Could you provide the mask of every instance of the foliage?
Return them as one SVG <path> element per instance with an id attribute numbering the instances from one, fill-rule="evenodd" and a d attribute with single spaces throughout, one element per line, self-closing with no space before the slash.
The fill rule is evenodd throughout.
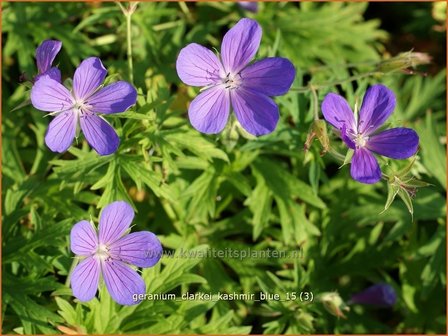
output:
<path id="1" fill-rule="evenodd" d="M 384 42 L 394 38 L 379 28 L 380 21 L 363 19 L 368 3 L 259 3 L 259 13 L 250 15 L 233 3 L 140 3 L 132 17 L 132 38 L 134 83 L 138 91 L 138 105 L 129 111 L 109 117 L 122 140 L 115 155 L 100 157 L 81 138 L 66 154 L 58 155 L 48 150 L 43 141 L 49 119 L 29 105 L 13 110 L 29 98 L 29 87 L 17 81 L 23 72 L 29 80 L 35 73 L 34 50 L 44 38 L 60 39 L 64 45 L 57 61 L 63 74 L 71 74 L 83 57 L 100 56 L 109 70 L 109 80 L 129 79 L 126 44 L 126 19 L 115 3 L 3 3 L 2 144 L 2 235 L 3 333 L 146 333 L 221 333 L 445 333 L 445 222 L 446 214 L 445 69 L 426 77 L 395 72 L 362 77 L 354 81 L 337 81 L 372 71 L 372 66 L 387 57 Z M 331 315 L 318 300 L 254 301 L 147 300 L 136 306 L 123 307 L 113 302 L 103 287 L 98 298 L 86 303 L 76 302 L 67 283 L 73 260 L 68 239 L 70 229 L 77 221 L 96 216 L 101 208 L 113 200 L 126 200 L 136 208 L 135 230 L 150 230 L 158 235 L 167 251 L 216 249 L 301 250 L 301 258 L 289 259 L 182 258 L 167 254 L 156 267 L 142 271 L 149 293 L 180 295 L 187 292 L 288 293 L 337 291 L 343 299 L 375 282 L 386 281 L 396 289 L 399 301 L 392 311 L 354 305 L 343 320 Z M 191 127 L 186 116 L 187 105 L 197 91 L 180 83 L 174 66 L 178 50 L 192 41 L 218 49 L 223 33 L 242 16 L 254 16 L 265 31 L 257 58 L 276 55 L 289 58 L 298 69 L 294 87 L 304 87 L 276 99 L 282 115 L 275 133 L 257 139 L 248 135 L 233 122 L 218 136 L 201 135 Z M 322 146 L 315 140 L 306 153 L 303 149 L 317 106 L 312 100 L 315 93 L 319 103 L 328 92 L 341 92 L 353 106 L 369 84 L 383 82 L 396 92 L 397 110 L 388 123 L 415 128 L 420 136 L 420 150 L 415 158 L 407 161 L 381 160 L 389 177 L 406 168 L 412 179 L 429 183 L 412 198 L 403 196 L 405 202 L 388 200 L 388 182 L 365 186 L 350 179 L 348 166 L 342 167 L 330 152 L 321 156 Z M 328 129 L 332 151 L 343 151 L 341 141 Z M 309 89 L 309 82 L 318 86 L 316 93 Z M 408 213 L 409 201 L 413 209 L 413 217 Z"/>

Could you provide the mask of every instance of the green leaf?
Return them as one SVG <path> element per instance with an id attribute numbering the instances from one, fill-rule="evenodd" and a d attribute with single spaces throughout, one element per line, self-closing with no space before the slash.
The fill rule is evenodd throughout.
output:
<path id="1" fill-rule="evenodd" d="M 426 115 L 425 122 L 417 125 L 417 130 L 420 137 L 420 145 L 422 149 L 421 154 L 423 163 L 427 169 L 428 174 L 435 177 L 442 186 L 446 189 L 446 173 L 447 169 L 445 160 L 446 152 L 444 147 L 439 140 L 442 135 L 433 119 L 432 114 L 428 112 Z"/>

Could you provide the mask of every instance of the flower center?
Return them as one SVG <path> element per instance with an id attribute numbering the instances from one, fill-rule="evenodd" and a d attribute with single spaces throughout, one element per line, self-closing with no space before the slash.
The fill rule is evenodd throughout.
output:
<path id="1" fill-rule="evenodd" d="M 95 253 L 95 254 L 98 258 L 102 260 L 105 260 L 110 257 L 109 256 L 108 247 L 106 245 L 102 244 L 100 244 L 97 249 Z"/>
<path id="2" fill-rule="evenodd" d="M 356 145 L 359 149 L 360 146 L 361 148 L 366 146 L 367 142 L 369 138 L 368 136 L 364 136 L 363 134 L 359 133 L 355 135 L 354 141 Z"/>
<path id="3" fill-rule="evenodd" d="M 242 79 L 240 74 L 238 73 L 236 74 L 228 73 L 226 77 L 223 80 L 223 84 L 224 84 L 226 89 L 232 90 L 236 89 L 240 87 L 242 83 Z"/>

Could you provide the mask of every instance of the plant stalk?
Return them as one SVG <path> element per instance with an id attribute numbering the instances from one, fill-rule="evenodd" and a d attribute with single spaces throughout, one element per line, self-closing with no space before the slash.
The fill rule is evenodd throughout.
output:
<path id="1" fill-rule="evenodd" d="M 132 40 L 132 16 L 136 9 L 139 2 L 131 2 L 127 10 L 120 2 L 116 2 L 122 11 L 126 19 L 126 28 L 127 50 L 128 69 L 129 75 L 129 80 L 132 85 L 134 84 L 133 67 L 133 63 Z"/>
<path id="2" fill-rule="evenodd" d="M 307 86 L 302 87 L 292 88 L 289 90 L 292 91 L 302 93 L 307 93 L 305 92 L 316 90 L 341 84 L 358 80 L 364 78 L 369 77 L 380 74 L 384 74 L 380 72 L 366 72 L 368 73 L 364 73 L 356 75 L 346 78 L 320 84 L 311 84 Z"/>
<path id="3" fill-rule="evenodd" d="M 133 64 L 132 43 L 132 29 L 131 25 L 132 13 L 128 12 L 126 16 L 127 34 L 127 52 L 128 64 L 129 78 L 132 85 L 134 84 L 133 79 Z"/>

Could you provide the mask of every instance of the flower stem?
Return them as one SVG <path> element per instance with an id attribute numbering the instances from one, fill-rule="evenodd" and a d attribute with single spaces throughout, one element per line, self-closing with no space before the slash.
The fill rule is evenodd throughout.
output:
<path id="1" fill-rule="evenodd" d="M 128 14 L 126 17 L 127 31 L 127 54 L 128 62 L 129 76 L 131 84 L 133 84 L 133 68 L 132 49 L 132 44 L 131 39 L 132 35 L 131 26 L 131 19 L 132 15 Z"/>
<path id="2" fill-rule="evenodd" d="M 314 85 L 309 85 L 313 98 L 313 104 L 314 120 L 319 120 L 319 107 L 317 91 Z"/>
<path id="3" fill-rule="evenodd" d="M 358 80 L 364 78 L 382 74 L 384 73 L 379 72 L 371 71 L 373 72 L 369 72 L 351 76 L 347 78 L 328 82 L 319 84 L 311 84 L 307 86 L 295 88 L 291 88 L 290 91 L 293 91 L 301 93 L 305 93 L 311 91 L 315 91 L 322 88 L 330 87 L 341 84 Z"/>
<path id="4" fill-rule="evenodd" d="M 337 151 L 332 147 L 331 146 L 328 152 L 331 156 L 341 163 L 343 163 L 345 160 L 345 156 Z"/>

